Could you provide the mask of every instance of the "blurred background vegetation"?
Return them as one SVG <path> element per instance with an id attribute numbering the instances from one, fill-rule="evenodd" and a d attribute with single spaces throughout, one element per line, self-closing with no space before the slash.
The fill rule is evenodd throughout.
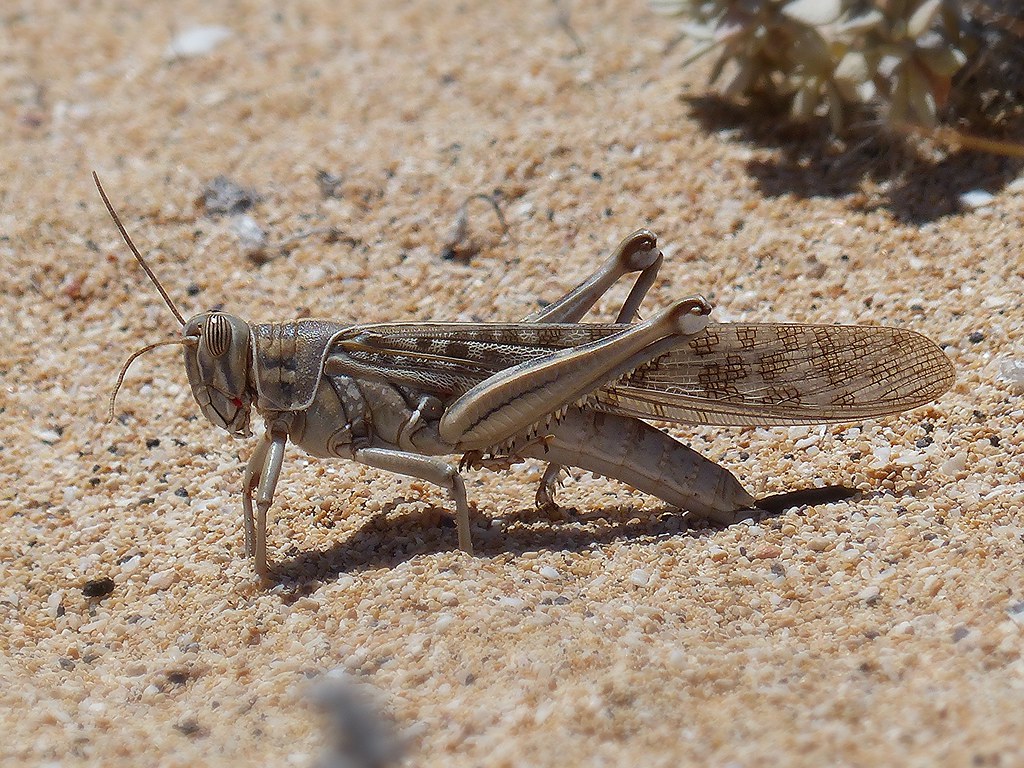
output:
<path id="1" fill-rule="evenodd" d="M 710 80 L 721 88 L 723 96 L 763 113 L 766 104 L 787 112 L 796 122 L 825 121 L 836 137 L 863 129 L 929 137 L 983 151 L 1024 158 L 1020 139 L 1024 126 L 1024 3 L 1014 0 L 650 0 L 655 11 L 683 18 L 680 40 L 689 38 L 694 46 L 685 63 L 707 56 L 714 57 Z"/>

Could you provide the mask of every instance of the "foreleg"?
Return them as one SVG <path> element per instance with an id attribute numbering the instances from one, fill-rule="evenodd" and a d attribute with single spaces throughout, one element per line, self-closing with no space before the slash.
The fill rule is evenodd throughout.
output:
<path id="1" fill-rule="evenodd" d="M 441 459 L 390 449 L 364 448 L 353 451 L 352 458 L 362 464 L 395 473 L 420 479 L 438 486 L 448 491 L 456 507 L 456 519 L 459 548 L 469 554 L 473 554 L 469 518 L 469 510 L 464 482 L 455 467 Z"/>
<path id="2" fill-rule="evenodd" d="M 548 463 L 538 486 L 535 497 L 535 504 L 538 509 L 553 516 L 558 512 L 558 506 L 554 498 L 556 490 L 560 484 L 561 477 L 564 467 L 560 464 Z"/>
<path id="3" fill-rule="evenodd" d="M 246 557 L 252 557 L 254 553 L 254 526 L 253 493 L 259 483 L 262 470 L 270 444 L 270 435 L 267 431 L 260 439 L 253 454 L 247 464 L 243 474 L 243 487 L 242 491 L 244 532 L 244 549 Z"/>
<path id="4" fill-rule="evenodd" d="M 243 474 L 243 505 L 245 536 L 245 552 L 247 556 L 253 557 L 255 570 L 261 578 L 265 578 L 268 572 L 266 546 L 267 513 L 272 502 L 283 463 L 284 449 L 287 439 L 287 433 L 272 433 L 269 429 L 261 439 Z M 253 509 L 253 494 L 256 490 L 256 517 L 254 522 Z"/>

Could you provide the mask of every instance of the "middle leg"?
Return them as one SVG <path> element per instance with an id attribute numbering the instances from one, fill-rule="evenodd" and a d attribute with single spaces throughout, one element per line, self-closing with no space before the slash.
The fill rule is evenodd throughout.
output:
<path id="1" fill-rule="evenodd" d="M 456 519 L 459 548 L 468 554 L 473 555 L 470 527 L 468 504 L 464 481 L 454 466 L 441 459 L 397 450 L 374 448 L 356 449 L 352 455 L 353 460 L 368 466 L 430 482 L 448 491 L 456 506 Z"/>

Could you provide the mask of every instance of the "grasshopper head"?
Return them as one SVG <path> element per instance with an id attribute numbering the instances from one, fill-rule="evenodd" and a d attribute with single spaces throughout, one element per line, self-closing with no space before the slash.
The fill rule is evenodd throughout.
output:
<path id="1" fill-rule="evenodd" d="M 184 358 L 187 373 L 194 397 L 206 417 L 214 424 L 237 436 L 248 436 L 252 397 L 249 385 L 250 358 L 251 354 L 250 331 L 248 324 L 239 318 L 222 312 L 211 311 L 193 317 L 184 325 L 183 334 L 185 339 Z"/>

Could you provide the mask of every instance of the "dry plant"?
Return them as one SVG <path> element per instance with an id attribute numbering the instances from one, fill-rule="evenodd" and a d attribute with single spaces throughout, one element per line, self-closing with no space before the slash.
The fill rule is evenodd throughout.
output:
<path id="1" fill-rule="evenodd" d="M 710 82 L 722 82 L 724 95 L 734 98 L 765 97 L 785 103 L 794 119 L 828 118 L 835 134 L 864 121 L 903 131 L 909 127 L 916 135 L 942 127 L 935 135 L 940 141 L 970 144 L 975 132 L 1005 134 L 1024 120 L 1024 25 L 1011 0 L 651 0 L 656 11 L 686 16 L 682 35 L 698 41 L 686 63 L 706 55 L 715 55 Z M 988 139 L 975 148 L 1015 155 L 1022 149 L 1011 142 Z"/>

